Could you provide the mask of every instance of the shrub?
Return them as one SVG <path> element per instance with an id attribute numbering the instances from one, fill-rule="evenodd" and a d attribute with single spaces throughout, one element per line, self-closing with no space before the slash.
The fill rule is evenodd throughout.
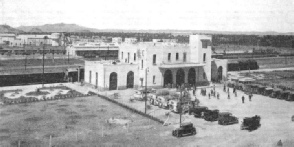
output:
<path id="1" fill-rule="evenodd" d="M 167 90 L 163 89 L 164 90 L 158 90 L 156 91 L 156 95 L 161 96 L 165 96 L 170 94 L 171 93 Z"/>

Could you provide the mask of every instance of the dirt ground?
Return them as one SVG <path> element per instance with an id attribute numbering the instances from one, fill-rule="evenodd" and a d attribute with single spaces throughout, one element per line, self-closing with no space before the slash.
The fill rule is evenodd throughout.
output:
<path id="1" fill-rule="evenodd" d="M 58 146 L 140 146 L 221 146 L 225 147 L 236 146 L 244 147 L 251 146 L 259 146 L 264 147 L 275 146 L 279 140 L 282 140 L 283 146 L 293 146 L 294 142 L 294 122 L 291 122 L 291 116 L 294 115 L 294 102 L 289 102 L 258 95 L 253 95 L 253 100 L 249 103 L 247 95 L 244 105 L 241 101 L 242 92 L 238 90 L 238 97 L 231 95 L 231 99 L 227 99 L 227 93 L 222 91 L 222 85 L 216 85 L 216 90 L 221 96 L 220 100 L 201 96 L 199 89 L 197 92 L 197 97 L 200 101 L 200 105 L 208 106 L 211 109 L 218 109 L 222 112 L 230 112 L 239 118 L 239 124 L 224 126 L 218 125 L 217 122 L 207 122 L 203 119 L 199 119 L 187 114 L 183 115 L 183 122 L 192 122 L 196 127 L 198 133 L 194 136 L 189 136 L 180 138 L 176 138 L 171 135 L 171 131 L 178 126 L 179 119 L 179 114 L 171 113 L 169 120 L 173 124 L 169 126 L 165 126 L 133 113 L 100 98 L 96 96 L 62 100 L 40 102 L 36 103 L 6 106 L 0 106 L 0 146 L 16 146 L 20 143 L 23 146 L 49 146 L 51 135 L 51 146 Z M 241 121 L 245 117 L 254 115 L 261 115 L 261 127 L 257 130 L 251 132 L 240 130 Z M 154 106 L 146 112 L 164 118 L 164 113 L 169 111 L 160 109 L 156 106 Z M 119 100 L 129 103 L 127 95 L 135 91 L 128 89 L 129 90 L 118 91 L 122 94 Z M 130 104 L 139 109 L 144 110 L 144 102 L 138 101 Z M 70 88 L 79 88 L 80 91 L 90 89 L 83 87 L 81 88 L 77 85 L 71 85 Z M 107 120 L 121 120 L 120 123 L 107 123 Z M 117 91 L 107 92 L 108 96 Z M 130 122 L 128 125 L 121 122 Z"/>

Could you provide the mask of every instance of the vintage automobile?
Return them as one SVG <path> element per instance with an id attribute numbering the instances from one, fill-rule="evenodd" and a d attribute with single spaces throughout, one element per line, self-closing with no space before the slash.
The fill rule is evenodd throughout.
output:
<path id="1" fill-rule="evenodd" d="M 135 91 L 134 95 L 133 93 L 132 99 L 139 100 L 139 101 L 143 101 L 145 96 L 146 95 L 142 95 L 144 94 L 140 91 L 138 90 L 136 91 Z"/>
<path id="2" fill-rule="evenodd" d="M 252 117 L 246 117 L 244 118 L 242 123 L 241 126 L 241 130 L 248 130 L 250 131 L 255 130 L 261 126 L 260 121 L 261 117 L 260 119 L 260 116 L 256 115 Z"/>
<path id="3" fill-rule="evenodd" d="M 273 98 L 278 98 L 280 95 L 282 91 L 281 89 L 273 89 L 273 91 L 271 95 L 269 96 Z"/>
<path id="4" fill-rule="evenodd" d="M 201 118 L 203 116 L 204 112 L 206 112 L 208 109 L 208 107 L 204 106 L 198 106 L 190 108 L 188 113 L 190 114 L 188 115 L 193 115 L 198 118 Z"/>
<path id="5" fill-rule="evenodd" d="M 260 94 L 262 94 L 263 95 L 266 87 L 261 85 L 258 85 L 257 89 L 257 93 Z"/>
<path id="6" fill-rule="evenodd" d="M 184 135 L 194 135 L 198 132 L 196 132 L 196 128 L 194 127 L 192 123 L 183 123 L 180 127 L 172 131 L 172 135 L 178 137 L 182 137 Z"/>
<path id="7" fill-rule="evenodd" d="M 221 112 L 220 114 L 219 112 L 218 120 L 218 124 L 223 125 L 228 125 L 235 124 L 239 122 L 237 117 L 234 116 L 233 117 L 231 113 L 227 112 Z"/>
<path id="8" fill-rule="evenodd" d="M 168 104 L 169 110 L 173 111 L 171 112 L 180 113 L 184 113 L 188 112 L 191 104 L 191 102 L 187 101 L 183 101 L 181 106 L 180 103 L 178 100 L 169 100 Z"/>
<path id="9" fill-rule="evenodd" d="M 206 110 L 208 111 L 204 112 L 204 117 L 203 115 L 204 120 L 209 121 L 217 121 L 218 119 L 219 114 L 219 110 Z"/>
<path id="10" fill-rule="evenodd" d="M 151 105 L 153 105 L 157 106 L 158 105 L 157 101 L 157 97 L 156 94 L 150 93 L 149 93 L 147 97 L 148 97 L 148 101 L 149 101 Z"/>
<path id="11" fill-rule="evenodd" d="M 168 109 L 169 108 L 169 104 L 168 106 L 169 99 L 161 96 L 158 96 L 156 100 L 155 104 L 158 105 L 159 108 L 163 108 Z"/>
<path id="12" fill-rule="evenodd" d="M 266 89 L 265 87 L 264 94 L 262 95 L 267 96 L 271 96 L 273 92 L 273 88 L 269 87 L 267 87 Z"/>
<path id="13" fill-rule="evenodd" d="M 287 99 L 285 100 L 290 101 L 294 101 L 294 92 L 290 92 Z"/>
<path id="14" fill-rule="evenodd" d="M 287 90 L 286 91 L 282 91 L 279 97 L 278 98 L 280 99 L 287 100 L 288 97 L 291 92 L 292 91 Z"/>

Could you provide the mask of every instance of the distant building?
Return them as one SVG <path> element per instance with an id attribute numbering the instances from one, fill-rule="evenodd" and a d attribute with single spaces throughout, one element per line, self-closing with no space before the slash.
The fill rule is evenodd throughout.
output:
<path id="1" fill-rule="evenodd" d="M 88 42 L 84 43 L 79 43 L 71 45 L 66 48 L 68 54 L 72 56 L 77 56 L 88 57 L 88 56 L 101 58 L 104 60 L 113 60 L 118 58 L 118 52 L 119 48 L 117 44 L 113 43 L 103 43 Z"/>
<path id="2" fill-rule="evenodd" d="M 176 39 L 152 39 L 152 42 L 156 43 L 157 42 L 163 42 L 172 43 L 176 43 L 179 41 Z"/>
<path id="3" fill-rule="evenodd" d="M 221 80 L 226 77 L 226 67 L 227 65 L 226 60 L 217 60 L 211 59 L 211 36 L 199 35 L 190 35 L 190 44 L 181 44 L 161 42 L 153 43 L 154 42 L 149 42 L 133 44 L 120 44 L 119 49 L 118 58 L 120 62 L 112 61 L 85 61 L 85 82 L 95 85 L 100 90 L 111 90 L 140 87 L 145 85 L 146 79 L 148 87 L 165 87 L 170 86 L 175 87 L 183 84 L 187 84 L 191 86 L 195 86 L 208 85 L 211 79 L 222 78 L 216 80 Z M 213 66 L 216 69 L 212 69 L 212 64 Z M 147 72 L 147 80 L 146 77 L 146 70 Z M 212 78 L 212 72 L 213 70 L 213 77 Z"/>
<path id="4" fill-rule="evenodd" d="M 0 44 L 4 44 L 8 45 L 12 47 L 21 47 L 25 45 L 38 46 L 40 46 L 44 44 L 54 46 L 62 46 L 64 43 L 64 38 L 63 34 L 59 33 L 53 33 L 50 35 L 37 35 L 23 34 L 19 35 L 9 34 L 0 34 Z"/>
<path id="5" fill-rule="evenodd" d="M 118 43 L 118 44 L 122 43 L 122 38 L 120 37 L 116 37 L 112 38 L 112 43 Z"/>
<path id="6" fill-rule="evenodd" d="M 135 38 L 125 38 L 125 41 L 123 42 L 128 43 L 134 44 L 132 43 L 137 43 L 137 39 Z"/>

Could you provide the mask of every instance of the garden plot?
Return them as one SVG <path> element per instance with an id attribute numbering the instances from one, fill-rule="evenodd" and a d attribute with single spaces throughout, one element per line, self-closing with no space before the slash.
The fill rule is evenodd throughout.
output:
<path id="1" fill-rule="evenodd" d="M 48 89 L 43 89 L 39 91 L 35 90 L 37 91 L 33 91 L 30 89 L 25 89 L 21 91 L 17 91 L 9 92 L 4 93 L 4 97 L 6 97 L 10 99 L 16 99 L 22 97 L 34 97 L 40 100 L 41 99 L 44 97 L 54 97 L 56 95 L 62 94 L 66 94 L 71 90 L 58 89 L 54 89 L 46 90 Z"/>

